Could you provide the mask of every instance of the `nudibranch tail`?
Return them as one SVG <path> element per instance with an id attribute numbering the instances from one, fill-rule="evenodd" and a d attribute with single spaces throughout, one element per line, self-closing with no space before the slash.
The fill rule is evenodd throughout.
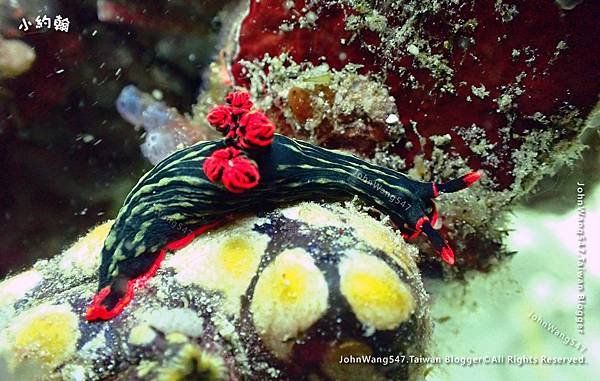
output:
<path id="1" fill-rule="evenodd" d="M 122 278 L 116 279 L 112 284 L 101 289 L 94 297 L 91 304 L 86 313 L 86 319 L 89 321 L 102 320 L 108 320 L 120 314 L 131 301 L 133 297 L 135 289 L 143 287 L 146 283 L 157 271 L 166 254 L 166 249 L 162 249 L 159 254 L 150 267 L 142 276 L 129 280 Z"/>
<path id="2" fill-rule="evenodd" d="M 196 237 L 222 224 L 222 220 L 213 223 L 204 225 L 185 236 L 168 244 L 165 248 L 161 250 L 145 273 L 132 279 L 128 279 L 121 277 L 114 279 L 111 284 L 102 288 L 94 297 L 91 304 L 86 313 L 86 320 L 90 321 L 101 320 L 109 320 L 120 314 L 133 298 L 135 290 L 144 287 L 148 280 L 154 276 L 158 270 L 168 251 L 178 250 L 188 245 Z"/>

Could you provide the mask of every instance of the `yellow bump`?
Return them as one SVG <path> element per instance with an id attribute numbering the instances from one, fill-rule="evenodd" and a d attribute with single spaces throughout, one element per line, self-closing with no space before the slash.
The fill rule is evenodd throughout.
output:
<path id="1" fill-rule="evenodd" d="M 326 311 L 328 303 L 328 288 L 325 278 L 314 262 L 311 256 L 304 250 L 300 248 L 284 250 L 273 262 L 266 267 L 257 282 L 250 307 L 256 327 L 266 345 L 280 358 L 288 356 L 292 345 L 291 341 L 317 321 Z"/>
<path id="2" fill-rule="evenodd" d="M 294 206 L 283 209 L 281 209 L 281 212 L 286 218 L 300 221 L 316 227 L 333 226 L 343 226 L 343 221 L 335 213 L 313 202 L 305 202 Z"/>
<path id="3" fill-rule="evenodd" d="M 169 343 L 185 343 L 189 341 L 188 337 L 178 332 L 174 332 L 166 335 L 165 338 Z"/>
<path id="4" fill-rule="evenodd" d="M 42 305 L 24 313 L 11 329 L 14 335 L 12 346 L 19 359 L 33 358 L 52 369 L 62 364 L 75 353 L 76 345 L 79 336 L 78 325 L 78 318 L 67 305 Z"/>
<path id="5" fill-rule="evenodd" d="M 217 258 L 217 266 L 223 269 L 231 276 L 232 276 L 238 280 L 247 278 L 250 272 L 253 274 L 256 268 L 256 256 L 253 256 L 252 242 L 245 237 L 239 235 L 226 238 L 221 244 Z"/>
<path id="6" fill-rule="evenodd" d="M 246 291 L 252 278 L 255 274 L 270 239 L 267 235 L 252 231 L 256 219 L 248 218 L 235 225 L 226 227 L 207 235 L 201 236 L 192 243 L 167 260 L 166 265 L 174 268 L 177 272 L 176 279 L 183 284 L 194 284 L 207 289 L 221 292 L 225 297 L 224 308 L 227 313 L 238 314 L 240 306 L 240 298 Z"/>
<path id="7" fill-rule="evenodd" d="M 348 210 L 341 208 L 340 212 L 344 214 L 348 224 L 354 229 L 358 238 L 366 243 L 373 248 L 381 250 L 394 259 L 403 269 L 408 274 L 413 274 L 416 270 L 408 246 L 400 236 L 399 233 L 394 232 L 390 227 L 385 225 L 381 222 L 374 219 L 370 216 L 352 209 Z"/>
<path id="8" fill-rule="evenodd" d="M 100 257 L 104 242 L 109 233 L 114 221 L 110 220 L 101 224 L 90 230 L 88 234 L 81 238 L 71 247 L 65 252 L 60 264 L 61 268 L 65 270 L 74 270 L 83 275 L 92 275 L 96 273 L 100 262 Z"/>
<path id="9" fill-rule="evenodd" d="M 390 231 L 370 218 L 360 218 L 363 216 L 355 216 L 348 221 L 357 233 L 358 237 L 365 241 L 370 245 L 389 254 L 394 251 L 395 245 L 394 239 L 390 235 L 391 231 Z"/>
<path id="10" fill-rule="evenodd" d="M 149 344 L 154 341 L 157 335 L 155 331 L 147 324 L 141 324 L 134 327 L 131 331 L 129 335 L 128 342 L 132 345 L 140 346 Z"/>
<path id="11" fill-rule="evenodd" d="M 36 286 L 43 279 L 42 274 L 34 270 L 29 270 L 6 280 L 0 283 L 0 307 L 15 303 L 19 299 L 26 295 L 25 294 Z"/>
<path id="12" fill-rule="evenodd" d="M 341 292 L 346 298 L 359 321 L 365 325 L 380 330 L 390 330 L 395 329 L 403 322 L 408 319 L 414 310 L 415 302 L 409 288 L 391 268 L 382 260 L 376 257 L 353 251 L 341 260 L 339 267 Z"/>
<path id="13" fill-rule="evenodd" d="M 136 369 L 137 369 L 137 376 L 140 378 L 145 379 L 149 379 L 145 376 L 147 376 L 155 369 L 158 364 L 156 361 L 146 360 L 141 360 L 139 364 Z"/>

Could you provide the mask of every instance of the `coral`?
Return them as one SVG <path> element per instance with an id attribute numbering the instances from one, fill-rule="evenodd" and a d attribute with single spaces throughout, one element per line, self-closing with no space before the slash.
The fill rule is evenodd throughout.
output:
<path id="1" fill-rule="evenodd" d="M 62 254 L 36 264 L 33 270 L 8 279 L 0 285 L 0 295 L 13 295 L 12 300 L 0 305 L 0 360 L 10 364 L 9 374 L 0 373 L 2 379 L 26 374 L 29 361 L 41 363 L 39 379 L 129 380 L 133 379 L 166 380 L 202 379 L 295 380 L 326 374 L 333 379 L 418 379 L 424 370 L 419 364 L 406 364 L 396 367 L 366 364 L 339 367 L 339 355 L 371 354 L 383 356 L 403 354 L 426 355 L 431 328 L 427 299 L 415 261 L 417 251 L 402 241 L 386 222 L 373 219 L 354 202 L 326 205 L 307 202 L 256 215 L 250 215 L 197 238 L 183 249 L 168 255 L 162 267 L 121 315 L 109 321 L 90 323 L 84 317 L 87 301 L 95 289 L 96 276 L 89 274 L 97 265 L 101 250 L 99 244 L 105 237 L 110 221 L 92 230 Z M 15 284 L 28 284 L 15 292 Z"/>
<path id="2" fill-rule="evenodd" d="M 373 151 L 382 140 L 396 141 L 404 135 L 404 127 L 397 122 L 387 123 L 388 116 L 399 114 L 387 87 L 380 82 L 377 77 L 358 74 L 358 65 L 349 65 L 338 71 L 332 69 L 326 62 L 315 66 L 309 63 L 301 64 L 294 62 L 287 53 L 275 57 L 267 57 L 263 60 L 245 63 L 245 67 L 249 70 L 249 90 L 256 95 L 257 106 L 267 110 L 272 109 L 274 103 L 290 106 L 281 108 L 282 114 L 276 119 L 278 128 L 281 132 L 333 148 L 347 148 L 351 146 L 354 152 L 365 153 Z M 287 122 L 288 119 L 297 120 L 298 124 L 291 127 Z M 395 169 L 404 169 L 404 166 L 395 165 Z M 278 97 L 287 97 L 287 102 Z"/>
<path id="3" fill-rule="evenodd" d="M 490 142 L 498 142 L 502 135 L 497 131 L 510 126 L 511 132 L 521 135 L 528 129 L 542 129 L 544 125 L 532 119 L 535 110 L 545 116 L 558 115 L 565 101 L 585 115 L 596 101 L 598 82 L 593 73 L 588 49 L 599 49 L 598 42 L 588 32 L 595 4 L 581 4 L 572 11 L 561 15 L 557 6 L 547 2 L 530 2 L 520 5 L 514 20 L 503 20 L 499 12 L 488 4 L 478 3 L 473 8 L 461 7 L 452 3 L 397 1 L 378 6 L 356 1 L 345 0 L 319 4 L 305 4 L 301 1 L 284 3 L 269 1 L 252 2 L 249 14 L 241 24 L 239 54 L 235 57 L 232 68 L 237 84 L 249 84 L 255 75 L 268 75 L 267 94 L 255 91 L 256 98 L 269 97 L 277 109 L 288 110 L 288 95 L 283 81 L 287 81 L 290 90 L 297 83 L 301 90 L 321 80 L 326 87 L 336 72 L 357 66 L 359 73 L 380 76 L 380 87 L 388 87 L 399 112 L 400 122 L 409 130 L 407 136 L 389 148 L 389 152 L 410 161 L 415 154 L 429 152 L 432 144 L 419 139 L 447 133 L 455 138 L 459 138 L 453 127 L 481 126 Z M 497 183 L 499 190 L 512 184 L 511 162 L 503 162 L 508 147 L 496 143 L 493 152 L 501 162 L 494 166 L 471 154 L 467 142 L 453 141 L 450 151 L 468 157 L 471 165 L 481 165 Z M 293 63 L 263 63 L 261 68 L 246 65 L 287 53 L 290 61 L 301 65 L 295 77 L 285 72 Z M 359 94 L 365 94 L 354 82 L 333 90 L 335 94 L 350 90 Z M 387 28 L 373 28 L 368 20 L 373 18 L 391 20 Z M 550 33 L 541 38 L 538 33 L 529 33 L 530 24 L 540 24 Z M 295 130 L 310 127 L 286 116 L 285 122 Z M 512 150 L 521 145 L 522 140 L 512 139 L 509 145 Z M 312 66 L 321 66 L 320 75 L 309 75 Z M 353 112 L 352 117 L 361 119 L 369 126 L 371 120 Z M 494 98 L 511 107 L 503 111 Z M 431 26 L 443 23 L 450 26 L 446 29 Z M 311 17 L 314 23 L 308 26 L 302 22 Z M 276 93 L 269 90 L 275 86 L 283 87 Z M 512 95 L 507 94 L 517 87 L 521 89 Z M 343 146 L 352 148 L 351 144 L 338 141 Z M 413 149 L 402 147 L 411 141 Z M 330 134 L 323 125 L 322 135 Z M 306 83 L 310 77 L 316 78 L 313 83 Z M 590 82 L 582 83 L 581 78 L 589 78 Z M 352 107 L 354 98 L 345 103 Z M 356 25 L 357 18 L 364 21 Z M 506 97 L 516 98 L 509 102 Z"/>
<path id="4" fill-rule="evenodd" d="M 248 88 L 259 106 L 268 111 L 281 132 L 330 147 L 351 150 L 377 163 L 396 169 L 408 169 L 411 176 L 436 181 L 457 175 L 467 168 L 481 168 L 487 173 L 482 186 L 476 186 L 477 196 L 459 194 L 446 197 L 441 203 L 443 229 L 451 237 L 465 261 L 458 266 L 457 271 L 472 268 L 486 269 L 507 253 L 502 249 L 505 232 L 505 214 L 516 201 L 531 193 L 541 178 L 574 161 L 585 147 L 577 140 L 586 125 L 597 126 L 597 122 L 585 120 L 596 104 L 600 81 L 594 70 L 600 47 L 593 16 L 599 9 L 599 3 L 532 1 L 510 4 L 503 2 L 475 2 L 469 6 L 452 1 L 411 1 L 369 2 L 349 0 L 322 2 L 260 0 L 250 2 L 249 12 L 241 21 L 238 49 L 230 62 L 235 84 Z"/>

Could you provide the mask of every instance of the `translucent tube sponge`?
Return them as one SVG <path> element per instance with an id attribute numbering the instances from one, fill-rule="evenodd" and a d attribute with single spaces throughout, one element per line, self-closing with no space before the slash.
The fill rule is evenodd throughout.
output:
<path id="1" fill-rule="evenodd" d="M 192 125 L 189 119 L 181 115 L 175 108 L 171 108 L 162 102 L 156 100 L 151 96 L 141 91 L 131 84 L 123 88 L 116 102 L 117 110 L 124 119 L 137 127 L 142 126 L 146 132 L 145 139 L 141 146 L 142 153 L 152 164 L 156 164 L 175 151 L 188 146 L 204 138 L 198 126 Z"/>
<path id="2" fill-rule="evenodd" d="M 138 126 L 142 125 L 142 113 L 151 103 L 155 102 L 151 96 L 142 92 L 133 85 L 128 85 L 123 88 L 116 102 L 117 111 L 124 119 L 130 123 Z"/>

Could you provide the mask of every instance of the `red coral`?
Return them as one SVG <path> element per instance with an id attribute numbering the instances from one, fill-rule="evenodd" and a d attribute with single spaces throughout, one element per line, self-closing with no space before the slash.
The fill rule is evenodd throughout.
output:
<path id="1" fill-rule="evenodd" d="M 247 149 L 251 149 L 259 147 L 265 147 L 271 144 L 273 140 L 275 131 L 275 126 L 263 112 L 259 111 L 253 111 L 247 113 L 242 116 L 239 122 L 239 128 L 237 129 L 238 143 L 241 148 Z"/>
<path id="2" fill-rule="evenodd" d="M 205 160 L 203 166 L 203 170 L 207 177 L 212 182 L 216 182 L 221 181 L 227 190 L 233 193 L 240 193 L 246 190 L 256 187 L 260 179 L 260 175 L 257 167 L 255 163 L 243 155 L 242 151 L 234 147 L 227 147 L 215 151 L 212 155 Z"/>

